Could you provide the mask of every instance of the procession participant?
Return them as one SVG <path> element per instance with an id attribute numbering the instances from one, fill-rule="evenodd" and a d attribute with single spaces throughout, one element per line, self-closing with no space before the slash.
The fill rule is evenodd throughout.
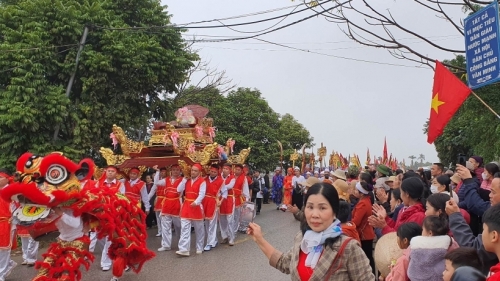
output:
<path id="1" fill-rule="evenodd" d="M 288 168 L 287 170 L 287 174 L 284 179 L 283 184 L 284 191 L 283 200 L 283 204 L 286 205 L 290 205 L 292 204 L 292 200 L 293 184 L 293 170 L 292 168 Z"/>
<path id="2" fill-rule="evenodd" d="M 300 174 L 300 170 L 299 166 L 294 168 L 294 173 L 295 173 L 292 179 L 292 185 L 294 188 L 292 198 L 292 205 L 296 205 L 299 209 L 302 209 L 303 201 L 303 193 L 302 188 L 300 184 L 306 181 L 306 179 Z"/>
<path id="3" fill-rule="evenodd" d="M 276 167 L 275 171 L 275 175 L 273 176 L 272 183 L 273 184 L 272 189 L 272 199 L 274 203 L 275 203 L 277 207 L 276 209 L 279 210 L 280 207 L 282 202 L 283 194 L 283 182 L 284 178 L 282 174 L 281 169 L 280 167 Z"/>
<path id="4" fill-rule="evenodd" d="M 127 198 L 137 201 L 139 208 L 141 205 L 141 201 L 145 208 L 146 215 L 149 215 L 149 211 L 151 207 L 149 202 L 149 198 L 145 182 L 139 179 L 140 170 L 136 167 L 134 167 L 129 170 L 128 175 L 129 179 L 127 182 L 125 179 L 123 180 L 125 187 L 125 194 Z"/>
<path id="5" fill-rule="evenodd" d="M 96 184 L 96 188 L 108 188 L 114 192 L 119 193 L 124 195 L 126 190 L 125 186 L 122 182 L 117 179 L 118 169 L 116 166 L 111 165 L 106 167 L 103 175 Z M 108 254 L 109 247 L 111 244 L 107 237 L 98 240 L 95 232 L 93 232 L 90 237 L 91 241 L 89 249 L 90 253 L 94 251 L 96 244 L 100 244 L 102 248 L 101 263 L 101 269 L 104 271 L 109 271 L 112 265 L 112 261 Z"/>
<path id="6" fill-rule="evenodd" d="M 243 165 L 239 164 L 236 164 L 234 169 L 235 183 L 233 189 L 229 190 L 228 193 L 230 195 L 234 195 L 234 208 L 233 225 L 235 233 L 239 230 L 239 231 L 246 232 L 246 229 L 239 229 L 239 219 L 240 217 L 242 204 L 246 201 L 249 201 L 250 199 L 249 187 L 246 175 L 243 172 Z"/>
<path id="7" fill-rule="evenodd" d="M 183 190 L 187 180 L 180 176 L 180 169 L 179 165 L 175 164 L 171 166 L 171 176 L 160 180 L 161 168 L 159 171 L 157 165 L 152 168 L 156 170 L 154 178 L 154 183 L 157 188 L 158 199 L 157 206 L 160 208 L 161 234 L 162 239 L 161 246 L 157 251 L 170 251 L 172 246 L 172 225 L 174 226 L 175 232 L 180 235 L 181 231 L 181 221 L 179 217 L 181 210 L 181 194 L 179 190 Z M 160 205 L 158 206 L 158 201 L 160 201 Z"/>
<path id="8" fill-rule="evenodd" d="M 322 182 L 327 183 L 333 185 L 333 180 L 329 177 L 331 176 L 330 171 L 327 167 L 324 171 L 324 173 L 323 177 Z"/>
<path id="9" fill-rule="evenodd" d="M 0 281 L 4 281 L 10 274 L 14 268 L 18 264 L 11 259 L 11 249 L 15 247 L 15 233 L 16 227 L 12 220 L 12 212 L 11 203 L 8 202 L 1 198 L 0 199 Z M 0 169 L 0 189 L 1 189 L 8 185 L 10 176 L 4 169 Z"/>
<path id="10" fill-rule="evenodd" d="M 179 185 L 177 191 L 180 192 L 185 192 L 185 197 L 181 209 L 180 218 L 181 216 L 181 233 L 179 243 L 179 249 L 175 254 L 182 256 L 190 256 L 191 232 L 191 225 L 195 226 L 194 227 L 196 238 L 196 254 L 201 254 L 203 251 L 204 236 L 203 211 L 201 204 L 206 192 L 206 183 L 203 177 L 201 177 L 202 166 L 196 162 L 191 168 L 191 178 L 187 181 L 185 185 Z"/>
<path id="11" fill-rule="evenodd" d="M 230 174 L 232 166 L 226 163 L 223 166 L 221 177 L 223 181 L 223 185 L 220 191 L 219 198 L 220 202 L 220 214 L 219 219 L 221 234 L 222 239 L 221 244 L 229 243 L 230 247 L 234 245 L 235 231 L 233 228 L 234 204 L 234 195 L 228 195 L 229 191 L 234 187 L 235 182 L 235 178 Z"/>
<path id="12" fill-rule="evenodd" d="M 29 233 L 28 228 L 18 225 L 16 227 L 17 231 L 17 235 L 19 236 L 21 241 L 22 255 L 23 260 L 22 265 L 34 266 L 37 260 L 38 253 L 39 247 L 39 242 L 34 240 Z"/>
<path id="13" fill-rule="evenodd" d="M 223 184 L 223 179 L 218 176 L 218 165 L 211 165 L 209 175 L 205 178 L 206 184 L 206 191 L 205 196 L 202 202 L 205 220 L 205 229 L 207 241 L 205 246 L 204 251 L 209 251 L 218 245 L 217 237 L 217 233 L 218 207 L 220 204 L 218 198 L 218 194 L 219 194 Z"/>
<path id="14" fill-rule="evenodd" d="M 148 197 L 150 205 L 149 213 L 146 217 L 146 228 L 148 229 L 152 228 L 154 223 L 159 227 L 159 223 L 156 219 L 156 213 L 154 209 L 155 201 L 156 197 L 154 193 L 152 197 L 149 197 L 149 193 L 150 195 L 153 188 L 154 184 L 152 175 L 148 174 L 145 178 L 146 185 L 145 186 L 146 189 L 148 194 Z M 145 209 L 142 211 L 146 211 Z"/>
<path id="15" fill-rule="evenodd" d="M 314 177 L 319 179 L 319 171 L 317 170 L 315 170 L 313 175 Z"/>
<path id="16" fill-rule="evenodd" d="M 159 185 L 155 183 L 154 184 L 150 192 L 148 197 L 151 199 L 156 196 L 156 198 L 154 202 L 154 211 L 155 211 L 158 230 L 158 235 L 157 233 L 156 237 L 162 237 L 162 224 L 160 216 L 161 214 L 163 202 L 165 199 L 165 192 L 166 186 L 164 185 Z M 159 180 L 164 180 L 167 176 L 167 171 L 166 167 L 161 167 L 159 170 L 160 175 L 159 176 Z M 179 224 L 180 226 L 180 222 L 179 220 Z"/>

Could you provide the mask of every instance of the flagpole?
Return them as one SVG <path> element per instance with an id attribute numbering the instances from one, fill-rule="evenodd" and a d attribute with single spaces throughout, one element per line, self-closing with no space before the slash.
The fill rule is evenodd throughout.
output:
<path id="1" fill-rule="evenodd" d="M 500 119 L 500 115 L 497 113 L 488 105 L 473 91 L 470 92 L 485 106 L 499 119 Z"/>

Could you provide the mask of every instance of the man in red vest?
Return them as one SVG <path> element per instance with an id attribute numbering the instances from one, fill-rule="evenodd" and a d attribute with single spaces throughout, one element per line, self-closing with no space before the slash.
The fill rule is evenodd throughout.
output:
<path id="1" fill-rule="evenodd" d="M 249 187 L 246 175 L 243 172 L 243 165 L 239 164 L 236 164 L 234 169 L 235 183 L 233 189 L 229 191 L 229 195 L 233 194 L 234 198 L 234 207 L 233 228 L 236 237 L 237 231 L 246 231 L 246 229 L 239 229 L 239 219 L 240 217 L 242 204 L 246 201 L 249 201 L 250 199 Z"/>
<path id="2" fill-rule="evenodd" d="M 207 240 L 204 250 L 209 251 L 218 245 L 217 237 L 217 225 L 218 213 L 217 211 L 219 203 L 218 196 L 221 190 L 223 183 L 222 178 L 218 176 L 219 167 L 216 165 L 212 165 L 210 169 L 209 176 L 206 177 L 206 193 L 202 203 L 205 217 L 205 229 Z"/>
<path id="3" fill-rule="evenodd" d="M 96 184 L 96 188 L 110 189 L 112 193 L 113 192 L 118 192 L 125 195 L 125 185 L 120 181 L 116 178 L 118 173 L 118 168 L 114 166 L 107 166 L 103 175 Z M 108 241 L 107 237 L 102 239 L 97 240 L 96 233 L 91 234 L 91 243 L 89 249 L 92 253 L 96 244 L 99 243 L 103 249 L 101 257 L 101 267 L 103 271 L 110 271 L 112 264 L 112 260 L 108 255 L 108 251 L 111 241 Z"/>
<path id="4" fill-rule="evenodd" d="M 12 209 L 11 203 L 4 200 L 0 197 L 0 280 L 5 280 L 11 273 L 15 266 L 18 264 L 11 259 L 11 248 L 15 247 L 14 241 L 15 235 L 15 225 L 12 221 Z M 0 189 L 1 189 L 8 185 L 10 176 L 3 168 L 0 172 Z"/>
<path id="5" fill-rule="evenodd" d="M 204 237 L 205 239 L 204 230 L 204 225 L 203 221 L 204 217 L 202 206 L 202 201 L 205 196 L 206 190 L 206 184 L 205 179 L 201 176 L 202 166 L 196 162 L 191 169 L 191 178 L 185 183 L 185 188 L 179 187 L 177 192 L 185 192 L 185 196 L 180 215 L 181 219 L 181 233 L 179 243 L 179 250 L 175 253 L 181 256 L 190 256 L 191 228 L 192 224 L 194 227 L 196 238 L 196 253 L 200 255 L 203 251 Z"/>
<path id="6" fill-rule="evenodd" d="M 125 188 L 125 195 L 130 199 L 136 200 L 140 208 L 141 201 L 145 208 L 146 215 L 149 215 L 149 211 L 151 207 L 150 205 L 148 193 L 146 187 L 145 182 L 139 179 L 140 170 L 135 167 L 130 169 L 128 174 L 129 180 L 124 182 Z"/>
<path id="7" fill-rule="evenodd" d="M 221 200 L 219 220 L 221 232 L 222 239 L 221 244 L 225 244 L 229 243 L 230 247 L 234 245 L 235 231 L 233 228 L 234 204 L 234 195 L 229 195 L 229 191 L 231 191 L 234 186 L 235 182 L 235 178 L 231 174 L 232 165 L 227 163 L 223 165 L 221 177 L 223 181 L 223 185 L 219 196 L 219 200 Z"/>
<path id="8" fill-rule="evenodd" d="M 157 166 L 152 167 L 157 171 L 154 177 L 154 182 L 157 189 L 157 193 L 160 198 L 157 197 L 157 200 L 161 200 L 160 206 L 161 234 L 162 237 L 161 246 L 157 251 L 170 251 L 172 246 L 172 223 L 177 234 L 181 234 L 181 222 L 179 217 L 181 208 L 181 191 L 184 190 L 187 180 L 180 176 L 180 167 L 176 164 L 171 167 L 171 176 L 160 180 L 160 173 Z"/>
<path id="9" fill-rule="evenodd" d="M 154 210 L 156 214 L 156 220 L 158 229 L 158 233 L 155 237 L 161 237 L 162 235 L 162 224 L 160 216 L 161 215 L 162 207 L 163 202 L 165 197 L 165 191 L 166 185 L 157 185 L 155 182 L 148 196 L 150 200 L 154 197 L 156 196 L 154 204 Z M 166 178 L 167 176 L 167 167 L 163 167 L 159 169 L 159 175 L 158 180 L 162 180 Z M 179 222 L 179 229 L 180 227 L 180 220 Z M 157 167 L 159 166 L 154 166 Z"/>

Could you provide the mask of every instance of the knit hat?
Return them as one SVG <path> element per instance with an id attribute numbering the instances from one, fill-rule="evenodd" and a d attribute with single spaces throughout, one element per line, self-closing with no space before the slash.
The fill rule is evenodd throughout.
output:
<path id="1" fill-rule="evenodd" d="M 474 268 L 469 266 L 460 266 L 462 267 L 457 268 L 453 274 L 451 278 L 451 281 L 484 281 L 487 279 L 486 278 L 481 272 Z"/>
<path id="2" fill-rule="evenodd" d="M 483 158 L 479 156 L 471 156 L 470 158 L 474 159 L 479 165 L 480 166 L 482 166 L 483 162 Z"/>
<path id="3" fill-rule="evenodd" d="M 386 176 L 390 176 L 388 175 L 392 172 L 391 171 L 386 165 L 381 164 L 377 166 L 377 171 L 382 174 Z"/>

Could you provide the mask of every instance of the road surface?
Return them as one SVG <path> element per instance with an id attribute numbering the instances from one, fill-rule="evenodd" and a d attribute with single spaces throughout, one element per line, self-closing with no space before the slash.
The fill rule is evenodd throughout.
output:
<path id="1" fill-rule="evenodd" d="M 155 236 L 157 229 L 149 229 L 148 247 L 155 250 L 157 255 L 153 260 L 147 262 L 139 275 L 129 271 L 119 280 L 124 281 L 142 280 L 147 281 L 215 280 L 220 281 L 247 280 L 266 280 L 281 281 L 290 280 L 290 277 L 269 266 L 268 261 L 251 238 L 245 234 L 239 234 L 233 247 L 226 245 L 220 245 L 210 251 L 196 256 L 194 243 L 191 244 L 191 257 L 178 257 L 175 253 L 175 248 L 168 252 L 156 252 L 156 249 L 160 247 L 160 238 Z M 277 210 L 274 204 L 263 205 L 261 213 L 255 220 L 262 228 L 266 239 L 279 250 L 285 252 L 292 246 L 294 237 L 299 230 L 299 224 L 290 213 L 286 213 Z M 100 269 L 100 250 L 99 245 L 96 249 L 96 259 L 87 273 L 83 268 L 83 281 L 110 281 L 112 271 L 104 272 Z M 36 270 L 32 267 L 18 265 L 6 281 L 28 281 L 36 275 Z M 12 258 L 20 264 L 22 259 L 17 256 Z M 44 253 L 46 249 L 40 249 L 39 255 Z M 173 241 L 176 245 L 177 238 Z"/>

